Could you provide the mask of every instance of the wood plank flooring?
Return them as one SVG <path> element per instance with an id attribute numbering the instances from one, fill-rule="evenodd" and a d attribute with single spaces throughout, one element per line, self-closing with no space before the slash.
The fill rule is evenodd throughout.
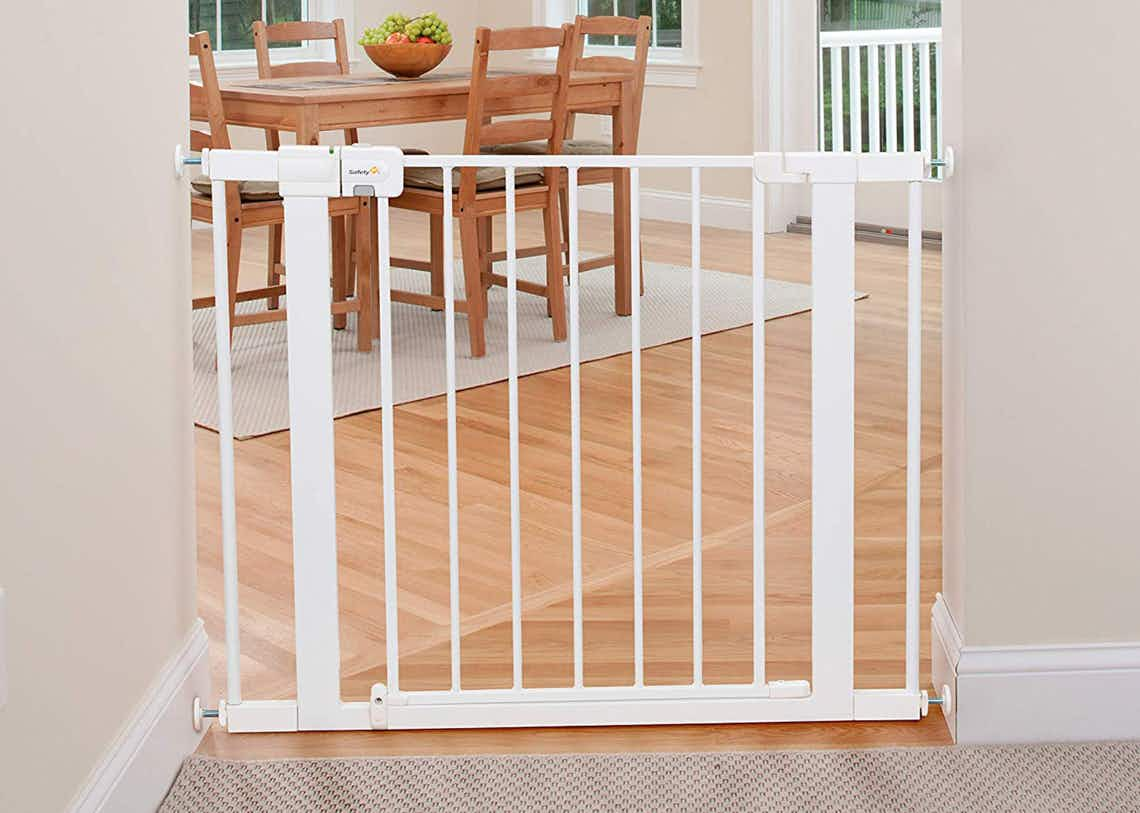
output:
<path id="1" fill-rule="evenodd" d="M 903 680 L 905 439 L 905 249 L 859 243 L 856 286 L 871 296 L 856 306 L 856 682 L 862 688 L 899 686 Z M 746 681 L 751 671 L 751 327 L 705 337 L 703 348 L 704 671 L 707 682 Z M 643 354 L 645 645 L 647 683 L 687 682 L 692 674 L 690 343 L 681 341 Z M 769 322 L 766 333 L 767 677 L 810 677 L 810 314 Z M 270 735 L 238 736 L 212 732 L 202 751 L 230 756 L 673 749 L 932 744 L 949 741 L 935 712 L 920 724 L 663 727 L 650 729 Z M 631 428 L 629 357 L 617 357 L 583 366 L 583 525 L 586 682 L 614 686 L 632 681 Z M 524 685 L 564 686 L 572 677 L 568 370 L 555 370 L 520 380 Z M 511 674 L 507 388 L 502 383 L 458 393 L 463 686 L 477 688 L 508 687 Z M 395 424 L 401 686 L 410 690 L 448 687 L 447 475 L 445 399 L 437 398 L 397 407 Z M 261 699 L 295 696 L 288 432 L 236 444 L 244 696 Z M 369 413 L 336 421 L 336 435 L 343 695 L 360 700 L 385 671 L 379 414 Z M 924 256 L 923 565 L 923 619 L 941 581 L 940 431 L 941 257 L 928 251 Z M 224 685 L 216 434 L 197 429 L 200 611 L 211 637 L 215 687 Z M 768 239 L 768 272 L 774 278 L 807 282 L 810 274 L 810 237 L 779 234 Z M 703 235 L 705 268 L 748 273 L 751 248 L 748 233 L 706 229 Z M 688 265 L 688 226 L 646 220 L 642 229 L 647 260 Z M 400 212 L 393 214 L 395 254 L 427 256 L 427 219 Z M 210 291 L 209 231 L 193 232 L 195 296 Z M 251 288 L 264 278 L 264 239 L 247 233 L 242 284 Z M 583 251 L 608 249 L 608 218 L 583 212 Z M 520 245 L 539 238 L 539 219 L 520 216 Z M 929 632 L 923 622 L 923 683 L 928 683 Z"/>

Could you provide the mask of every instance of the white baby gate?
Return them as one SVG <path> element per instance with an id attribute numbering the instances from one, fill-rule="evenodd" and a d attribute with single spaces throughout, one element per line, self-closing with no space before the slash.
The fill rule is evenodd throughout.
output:
<path id="1" fill-rule="evenodd" d="M 845 720 L 914 720 L 926 714 L 928 697 L 919 685 L 919 530 L 922 182 L 929 177 L 930 162 L 920 153 L 869 155 L 810 153 L 733 156 L 404 156 L 395 148 L 301 146 L 273 152 L 211 151 L 202 158 L 216 200 L 223 200 L 225 180 L 278 181 L 284 198 L 288 309 L 288 353 L 297 699 L 248 700 L 241 691 L 231 356 L 227 311 L 216 308 L 227 682 L 225 696 L 216 715 L 231 732 Z M 452 228 L 444 228 L 450 602 L 450 690 L 411 692 L 400 687 L 397 584 L 389 223 L 388 197 L 400 194 L 404 166 L 443 169 L 444 223 L 451 224 L 451 168 L 505 166 L 507 178 L 507 259 L 513 686 L 506 689 L 466 689 L 461 686 L 456 414 L 455 277 Z M 582 517 L 577 173 L 586 166 L 630 169 L 632 268 L 639 263 L 639 170 L 647 168 L 689 168 L 692 179 L 692 315 L 693 681 L 682 685 L 645 685 L 643 658 L 641 355 L 638 274 L 631 275 L 632 309 L 633 684 L 625 687 L 588 686 L 583 679 Z M 527 688 L 522 683 L 517 312 L 517 259 L 514 174 L 519 167 L 565 167 L 569 199 L 569 295 L 573 620 L 573 683 L 563 688 Z M 907 381 L 905 686 L 894 690 L 854 689 L 854 230 L 856 186 L 866 182 L 904 182 L 909 188 Z M 700 182 L 702 169 L 748 169 L 752 174 L 753 669 L 751 682 L 736 685 L 708 684 L 703 680 L 701 482 Z M 330 237 L 326 219 L 329 196 L 375 195 L 379 232 L 383 517 L 387 683 L 375 685 L 368 702 L 341 700 L 330 308 Z M 812 193 L 811 450 L 811 680 L 775 681 L 765 678 L 764 303 L 764 185 L 809 183 Z M 227 300 L 225 207 L 214 206 L 215 301 Z"/>

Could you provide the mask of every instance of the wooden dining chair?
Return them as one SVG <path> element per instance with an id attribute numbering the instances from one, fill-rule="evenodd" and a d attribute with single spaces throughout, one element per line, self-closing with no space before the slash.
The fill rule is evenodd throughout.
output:
<path id="1" fill-rule="evenodd" d="M 631 131 L 624 146 L 626 152 L 637 154 L 652 23 L 650 17 L 592 16 L 578 15 L 575 20 L 572 31 L 572 57 L 562 68 L 566 82 L 572 72 L 601 71 L 628 74 L 633 90 Z M 561 152 L 570 155 L 610 155 L 615 152 L 611 141 L 574 139 L 576 113 L 568 112 L 565 128 L 565 138 Z M 585 47 L 589 36 L 623 38 L 634 38 L 633 57 L 603 56 L 585 56 Z M 605 168 L 581 168 L 578 174 L 578 185 L 614 184 L 617 174 L 628 170 Z M 540 154 L 546 151 L 544 143 L 531 141 L 500 145 L 487 151 L 500 154 Z M 569 274 L 569 209 L 567 190 L 564 186 L 560 192 L 563 250 L 567 255 L 563 273 Z M 580 261 L 578 270 L 585 271 L 615 265 L 615 256 L 611 255 Z M 628 204 L 620 206 L 615 187 L 613 211 L 628 234 L 630 215 Z M 546 245 L 524 248 L 520 255 L 532 256 L 546 252 Z M 491 253 L 492 262 L 502 258 L 502 251 Z M 595 112 L 610 115 L 609 109 Z M 644 291 L 644 280 L 642 272 L 642 291 Z"/>
<path id="2" fill-rule="evenodd" d="M 252 30 L 259 79 L 287 78 L 344 75 L 350 74 L 348 43 L 344 19 L 337 18 L 331 21 L 292 21 L 268 24 L 261 20 L 253 21 Z M 271 58 L 271 46 L 276 43 L 310 42 L 312 41 L 331 41 L 334 45 L 334 59 L 290 62 L 273 65 Z M 282 226 L 274 225 L 270 227 L 269 248 L 267 262 L 267 285 L 272 286 L 279 282 L 282 252 Z M 347 251 L 350 258 L 354 250 L 355 234 L 354 218 L 348 217 L 339 226 L 346 231 Z M 339 284 L 343 290 L 351 290 L 355 284 L 352 275 L 353 262 L 347 262 L 342 270 L 346 276 Z M 266 129 L 266 147 L 272 151 L 280 148 L 280 132 L 274 129 Z M 359 140 L 357 128 L 346 128 L 343 132 L 346 145 L 356 144 Z M 341 329 L 345 326 L 346 315 L 341 314 L 334 317 L 334 326 Z M 270 310 L 277 307 L 276 297 L 269 300 Z"/>
<path id="3" fill-rule="evenodd" d="M 476 30 L 463 152 L 469 155 L 479 154 L 483 148 L 520 141 L 534 141 L 545 146 L 543 153 L 558 154 L 564 138 L 572 25 L 560 28 L 534 27 L 493 30 L 484 27 Z M 456 303 L 456 311 L 467 313 L 472 356 L 486 355 L 485 322 L 487 315 L 487 290 L 494 285 L 507 285 L 506 277 L 494 273 L 489 259 L 491 218 L 506 211 L 506 170 L 499 168 L 465 168 L 454 171 L 453 213 L 459 221 L 466 300 Z M 542 210 L 546 243 L 546 284 L 519 279 L 516 290 L 546 298 L 555 341 L 566 340 L 567 328 L 559 234 L 559 195 L 561 170 L 528 168 L 516 170 L 516 211 Z M 393 207 L 429 213 L 431 217 L 431 263 L 406 263 L 393 259 L 394 264 L 432 272 L 432 294 L 393 290 L 391 299 L 438 309 L 444 308 L 442 269 L 442 229 L 451 225 L 443 223 L 443 174 L 436 168 L 406 168 L 404 193 L 390 202 Z M 487 69 L 492 52 L 558 48 L 558 67 L 555 73 L 531 73 L 490 76 Z M 551 97 L 551 113 L 546 117 L 494 121 L 500 110 L 510 109 L 511 100 L 528 96 Z"/>
<path id="4" fill-rule="evenodd" d="M 236 302 L 280 297 L 287 291 L 280 281 L 262 288 L 238 292 L 238 281 L 243 231 L 249 228 L 284 225 L 284 205 L 275 182 L 226 182 L 225 206 L 227 223 L 228 305 L 231 335 L 236 326 L 284 320 L 287 312 L 281 309 L 245 314 L 236 314 Z M 333 274 L 333 315 L 358 312 L 358 346 L 361 351 L 370 351 L 373 323 L 369 283 L 370 247 L 368 199 L 355 198 L 329 198 L 329 215 L 340 227 L 332 230 L 332 259 L 334 270 L 349 262 L 343 223 L 346 216 L 364 214 L 356 218 L 358 251 L 355 256 L 362 272 L 355 275 L 359 289 L 354 300 L 348 300 L 346 291 L 339 289 L 337 282 L 343 275 Z M 190 144 L 192 150 L 227 149 L 231 146 L 209 34 L 202 32 L 189 36 L 189 55 L 197 58 L 202 84 L 190 83 L 190 121 L 208 123 L 208 132 L 191 127 Z M 193 220 L 210 223 L 213 219 L 212 186 L 209 177 L 201 176 L 192 181 L 191 214 Z M 214 296 L 193 299 L 193 309 L 215 306 Z"/>

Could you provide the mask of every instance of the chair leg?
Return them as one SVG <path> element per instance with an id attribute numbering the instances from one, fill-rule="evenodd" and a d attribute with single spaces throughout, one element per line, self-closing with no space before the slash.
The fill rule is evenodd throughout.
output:
<path id="1" fill-rule="evenodd" d="M 347 300 L 347 277 L 348 271 L 345 217 L 337 217 L 332 220 L 331 228 L 332 232 L 331 240 L 332 256 L 332 300 L 335 304 Z M 333 327 L 337 330 L 343 330 L 347 325 L 347 315 L 343 313 L 333 314 Z"/>
<path id="2" fill-rule="evenodd" d="M 240 264 L 242 241 L 242 229 L 240 221 L 235 217 L 229 224 L 227 231 L 228 298 L 229 328 L 231 348 L 233 343 L 234 327 L 239 279 Z"/>
<path id="3" fill-rule="evenodd" d="M 564 266 L 566 266 L 566 273 L 568 276 L 570 260 L 569 249 L 570 235 L 569 224 L 569 205 L 568 188 L 564 187 L 560 187 L 559 191 L 560 209 L 560 217 L 562 229 L 562 237 L 565 248 L 565 252 L 560 252 Z"/>
<path id="4" fill-rule="evenodd" d="M 372 199 L 363 198 L 360 213 L 355 219 L 356 293 L 356 300 L 360 308 L 357 317 L 358 350 L 362 352 L 371 352 L 372 346 L 375 295 L 372 286 L 373 280 L 371 272 L 372 255 L 375 249 L 371 241 Z"/>
<path id="5" fill-rule="evenodd" d="M 645 256 L 644 247 L 644 241 L 639 241 L 639 269 L 640 289 L 640 293 L 643 297 L 645 293 L 644 256 Z"/>
<path id="6" fill-rule="evenodd" d="M 283 228 L 282 224 L 274 224 L 269 227 L 267 254 L 267 286 L 272 287 L 280 284 L 279 269 L 282 260 Z M 279 296 L 272 296 L 267 299 L 268 309 L 275 310 L 279 308 Z"/>
<path id="7" fill-rule="evenodd" d="M 460 222 L 460 237 L 465 283 L 471 354 L 475 358 L 484 357 L 486 350 L 484 323 L 486 314 L 484 298 L 482 294 L 482 276 L 479 249 L 479 224 L 475 217 L 461 217 Z"/>
<path id="8" fill-rule="evenodd" d="M 546 243 L 546 275 L 548 311 L 552 316 L 553 337 L 555 341 L 564 341 L 567 337 L 567 322 L 564 281 L 558 212 L 559 208 L 559 200 L 557 192 L 553 190 L 548 194 L 547 205 L 543 210 L 543 219 Z"/>
<path id="9" fill-rule="evenodd" d="M 355 257 L 356 245 L 356 215 L 349 215 L 345 217 L 344 230 L 346 234 L 346 245 L 347 249 L 346 260 L 346 275 L 345 290 L 347 294 L 353 294 L 356 288 L 356 261 Z"/>
<path id="10" fill-rule="evenodd" d="M 483 314 L 488 313 L 488 293 L 493 284 L 492 278 L 493 270 L 493 263 L 491 259 L 491 254 L 493 250 L 493 218 L 489 216 L 479 219 L 479 265 L 481 272 L 481 291 Z"/>
<path id="11" fill-rule="evenodd" d="M 443 247 L 444 235 L 444 224 L 442 215 L 436 214 L 430 214 L 430 234 L 431 296 L 444 297 L 444 251 Z M 442 308 L 432 308 L 433 311 L 440 311 Z"/>

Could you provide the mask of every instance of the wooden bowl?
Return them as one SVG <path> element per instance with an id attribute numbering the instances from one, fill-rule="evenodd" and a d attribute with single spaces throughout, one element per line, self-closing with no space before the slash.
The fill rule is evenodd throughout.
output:
<path id="1" fill-rule="evenodd" d="M 399 43 L 400 44 L 363 45 L 365 51 L 374 64 L 394 76 L 401 78 L 415 78 L 423 75 L 437 67 L 451 51 L 451 44 Z"/>

